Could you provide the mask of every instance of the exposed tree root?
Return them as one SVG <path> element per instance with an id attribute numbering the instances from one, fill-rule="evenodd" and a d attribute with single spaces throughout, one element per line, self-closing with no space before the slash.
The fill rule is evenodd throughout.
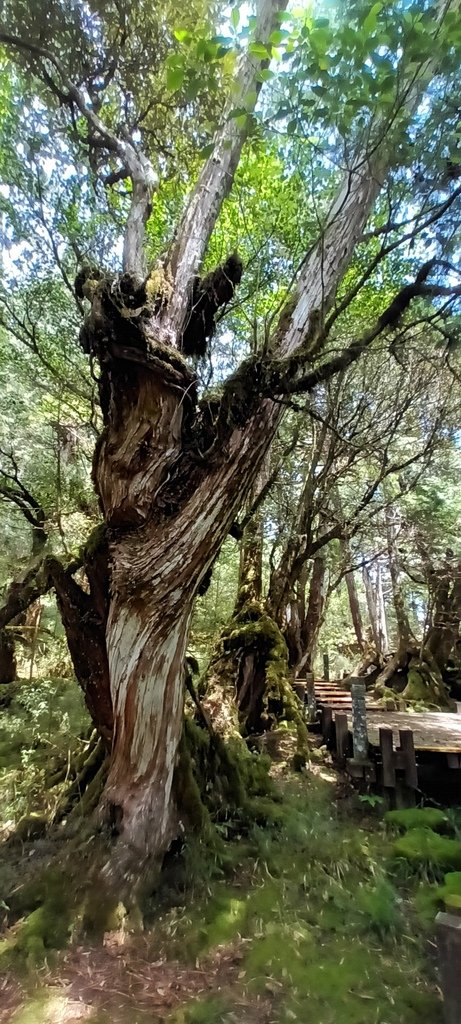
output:
<path id="1" fill-rule="evenodd" d="M 66 776 L 72 780 L 65 792 L 58 806 L 54 816 L 54 821 L 61 821 L 75 812 L 79 817 L 90 812 L 95 808 L 102 789 L 107 767 L 107 749 L 104 741 L 94 730 L 87 748 L 73 762 L 71 766 L 61 767 L 50 780 L 50 785 L 55 785 L 65 781 Z"/>
<path id="2" fill-rule="evenodd" d="M 431 652 L 424 646 L 421 650 L 411 649 L 400 650 L 387 661 L 377 678 L 374 687 L 375 696 L 388 702 L 392 695 L 404 702 L 416 704 L 447 711 L 455 710 L 455 703 L 450 697 L 448 688 L 443 679 L 441 672 Z"/>

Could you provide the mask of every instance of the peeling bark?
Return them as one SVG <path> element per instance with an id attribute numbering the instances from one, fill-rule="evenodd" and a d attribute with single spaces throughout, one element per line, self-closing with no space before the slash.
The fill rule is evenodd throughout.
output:
<path id="1" fill-rule="evenodd" d="M 36 46 L 33 55 L 56 69 L 69 96 L 103 146 L 127 164 L 133 198 L 125 237 L 124 276 L 95 282 L 91 313 L 82 335 L 82 346 L 98 360 L 104 429 L 94 455 L 93 476 L 107 530 L 108 555 L 102 580 L 99 564 L 88 565 L 89 595 L 52 562 L 49 567 L 57 593 L 74 663 L 100 730 L 113 737 L 111 761 L 101 811 L 138 870 L 147 858 L 160 856 L 180 827 L 172 785 L 182 726 L 184 657 L 193 599 L 255 480 L 281 417 L 281 405 L 263 396 L 284 394 L 286 364 L 268 367 L 260 356 L 239 368 L 225 386 L 221 401 L 205 400 L 198 407 L 195 377 L 180 353 L 193 286 L 224 198 L 230 190 L 246 133 L 229 114 L 230 106 L 242 104 L 251 112 L 260 87 L 257 77 L 263 63 L 248 52 L 242 55 L 235 84 L 210 159 L 206 161 L 181 222 L 169 257 L 168 288 L 152 297 L 153 279 L 142 282 L 142 246 L 152 184 L 151 170 L 134 147 L 118 139 L 86 105 L 83 93 L 68 80 L 58 59 Z M 286 306 L 271 345 L 277 357 L 299 355 L 295 369 L 321 350 L 322 324 L 384 178 L 388 154 L 371 140 L 372 159 L 362 153 L 347 172 L 327 218 L 317 245 L 304 259 L 293 300 Z M 260 42 L 268 40 L 281 1 L 260 0 L 254 37 Z M 310 389 L 328 372 L 320 367 L 307 376 Z M 251 666 L 246 663 L 240 689 L 246 697 Z M 356 359 L 364 347 L 355 345 L 341 359 Z M 363 344 L 371 343 L 383 326 L 379 321 Z M 328 373 L 342 367 L 330 361 Z M 16 40 L 3 36 L 8 45 L 19 45 Z"/>

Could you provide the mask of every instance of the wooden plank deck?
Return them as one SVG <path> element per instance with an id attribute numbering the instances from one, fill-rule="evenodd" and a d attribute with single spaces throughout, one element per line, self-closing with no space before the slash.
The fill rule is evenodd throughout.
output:
<path id="1" fill-rule="evenodd" d="M 351 694 L 350 690 L 344 689 L 339 682 L 335 682 L 315 681 L 314 685 L 317 704 L 327 704 L 333 708 L 348 710 L 351 706 Z M 378 702 L 367 694 L 366 701 L 367 708 L 378 708 Z"/>
<path id="2" fill-rule="evenodd" d="M 399 729 L 408 728 L 413 730 L 415 750 L 425 751 L 443 754 L 461 754 L 461 714 L 437 712 L 391 712 L 379 707 L 376 701 L 368 696 L 366 697 L 368 734 L 370 743 L 375 747 L 379 747 L 379 728 L 387 726 L 392 727 L 395 746 L 399 745 Z M 316 680 L 314 684 L 317 704 L 330 706 L 334 718 L 336 710 L 346 712 L 348 717 L 348 728 L 352 729 L 351 706 L 351 692 L 343 688 L 342 681 L 330 681 Z"/>
<path id="3" fill-rule="evenodd" d="M 399 744 L 399 730 L 403 728 L 410 728 L 413 732 L 415 750 L 428 751 L 439 753 L 454 753 L 461 754 L 461 715 L 448 713 L 428 712 L 413 713 L 403 712 L 388 712 L 384 710 L 370 709 L 367 715 L 368 734 L 370 743 L 374 746 L 379 747 L 379 728 L 387 726 L 392 727 L 395 744 Z M 351 711 L 345 708 L 335 708 L 333 712 L 333 718 L 335 710 L 347 710 L 349 730 L 352 726 Z"/>

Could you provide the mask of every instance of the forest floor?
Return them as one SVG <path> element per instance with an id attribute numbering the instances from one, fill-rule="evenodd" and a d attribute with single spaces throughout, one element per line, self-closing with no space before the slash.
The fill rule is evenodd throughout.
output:
<path id="1" fill-rule="evenodd" d="M 189 852 L 188 882 L 172 883 L 153 906 L 150 923 L 142 934 L 131 934 L 123 919 L 96 944 L 86 941 L 75 925 L 63 950 L 48 949 L 45 961 L 27 973 L 12 969 L 7 959 L 3 971 L 0 940 L 0 1024 L 145 1024 L 290 1024 L 441 1024 L 442 1012 L 433 963 L 433 928 L 437 867 L 414 871 L 393 855 L 394 836 L 385 830 L 380 809 L 360 802 L 320 753 L 306 773 L 294 776 L 287 764 L 290 736 L 281 742 L 274 772 L 281 797 L 272 826 L 252 825 L 246 833 L 228 843 L 233 852 L 225 874 L 196 844 Z M 0 799 L 8 789 L 7 813 L 11 814 L 11 766 L 8 762 L 7 735 L 14 737 L 14 727 L 0 736 L 6 743 L 0 776 Z M 29 865 L 35 844 L 26 843 L 13 872 Z M 8 875 L 8 842 L 0 850 L 0 885 Z M 9 946 L 22 922 L 8 922 L 3 945 Z M 0 890 L 0 906 L 8 910 L 7 900 Z"/>

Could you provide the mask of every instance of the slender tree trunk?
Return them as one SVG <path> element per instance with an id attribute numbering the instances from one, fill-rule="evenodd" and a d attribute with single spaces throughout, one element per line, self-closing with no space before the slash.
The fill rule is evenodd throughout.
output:
<path id="1" fill-rule="evenodd" d="M 263 546 L 264 538 L 264 517 L 260 505 L 254 513 L 245 528 L 240 547 L 240 558 L 238 590 L 235 611 L 238 612 L 247 601 L 262 601 Z M 254 486 L 251 491 L 248 504 L 251 508 L 255 502 L 260 491 L 264 488 L 268 473 L 267 459 L 265 459 Z"/>
<path id="2" fill-rule="evenodd" d="M 301 628 L 301 640 L 302 654 L 300 663 L 297 667 L 298 672 L 312 672 L 320 629 L 323 622 L 326 610 L 326 600 L 328 585 L 328 578 L 326 558 L 324 553 L 319 555 L 314 559 L 309 591 L 309 596 L 306 616 Z"/>
<path id="3" fill-rule="evenodd" d="M 345 578 L 352 621 L 359 649 L 362 654 L 365 648 L 365 644 L 362 615 L 360 606 L 354 572 L 347 572 Z"/>
<path id="4" fill-rule="evenodd" d="M 17 665 L 15 647 L 14 625 L 20 626 L 26 610 L 40 594 L 38 593 L 24 604 L 17 612 L 9 615 L 9 610 L 15 606 L 22 590 L 24 580 L 28 580 L 30 569 L 19 579 L 14 579 L 8 587 L 0 613 L 0 683 L 9 683 L 16 679 Z M 34 513 L 35 524 L 32 528 L 32 572 L 34 567 L 41 563 L 48 538 L 45 529 L 45 514 L 40 505 L 35 502 Z M 8 624 L 8 630 L 4 626 Z"/>
<path id="5" fill-rule="evenodd" d="M 405 658 L 410 648 L 415 645 L 415 639 L 412 633 L 402 588 L 401 575 L 396 539 L 398 530 L 395 512 L 389 505 L 386 511 L 386 520 L 389 566 L 392 588 L 393 601 L 396 618 L 398 639 L 396 653 Z"/>
<path id="6" fill-rule="evenodd" d="M 368 611 L 374 644 L 379 665 L 388 653 L 388 648 L 387 625 L 386 621 L 384 597 L 382 587 L 381 569 L 378 561 L 375 569 L 376 577 L 375 583 L 368 567 L 364 567 L 363 575 Z"/>
<path id="7" fill-rule="evenodd" d="M 0 684 L 7 684 L 13 682 L 16 678 L 16 659 L 14 638 L 10 629 L 4 629 L 0 631 Z"/>

